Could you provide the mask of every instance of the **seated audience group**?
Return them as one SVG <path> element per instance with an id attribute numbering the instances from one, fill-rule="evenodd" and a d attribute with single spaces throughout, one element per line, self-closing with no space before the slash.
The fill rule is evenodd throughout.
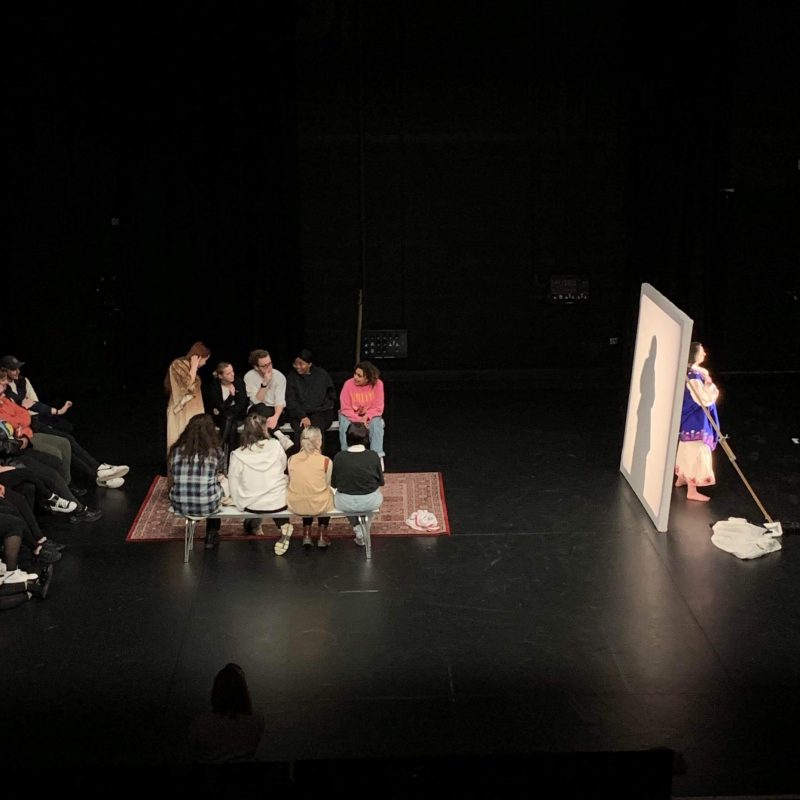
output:
<path id="1" fill-rule="evenodd" d="M 268 350 L 254 349 L 248 357 L 250 369 L 239 379 L 231 362 L 221 361 L 215 367 L 211 383 L 204 387 L 197 371 L 211 356 L 205 344 L 197 341 L 186 355 L 172 362 L 164 385 L 169 395 L 167 410 L 169 495 L 173 510 L 182 515 L 205 517 L 218 511 L 226 501 L 240 511 L 280 515 L 271 518 L 281 533 L 274 546 L 275 555 L 286 554 L 294 530 L 289 518 L 292 513 L 302 516 L 304 547 L 328 548 L 329 513 L 335 509 L 354 513 L 350 520 L 357 544 L 364 545 L 364 532 L 358 522 L 358 514 L 378 509 L 383 501 L 383 385 L 376 367 L 367 361 L 360 362 L 340 392 L 338 415 L 341 451 L 332 459 L 323 454 L 325 432 L 337 417 L 336 390 L 328 372 L 314 364 L 311 352 L 305 348 L 297 352 L 288 378 L 275 368 Z M 219 543 L 220 518 L 206 519 L 206 549 L 214 549 Z M 255 517 L 245 520 L 245 532 L 254 535 L 263 535 L 261 520 Z M 285 422 L 291 426 L 292 438 L 285 436 L 280 429 Z M 317 521 L 317 536 L 312 538 L 314 517 Z M 186 407 L 196 412 L 184 419 Z"/>
<path id="2" fill-rule="evenodd" d="M 41 401 L 30 382 L 20 371 L 25 364 L 13 356 L 3 356 L 0 360 L 0 543 L 3 559 L 0 563 L 0 584 L 6 591 L 18 585 L 33 593 L 45 597 L 53 571 L 53 564 L 61 559 L 64 546 L 43 533 L 39 521 L 42 515 L 76 524 L 96 522 L 103 514 L 99 509 L 92 509 L 79 499 L 88 493 L 88 489 L 72 481 L 75 474 L 102 488 L 120 489 L 129 470 L 127 465 L 113 465 L 95 458 L 75 437 L 73 425 L 64 417 L 72 406 L 71 400 L 59 405 Z"/>

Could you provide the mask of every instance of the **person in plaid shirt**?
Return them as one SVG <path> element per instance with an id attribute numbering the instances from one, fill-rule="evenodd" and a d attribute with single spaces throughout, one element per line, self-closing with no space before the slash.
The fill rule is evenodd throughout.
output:
<path id="1" fill-rule="evenodd" d="M 206 414 L 197 414 L 192 417 L 178 439 L 170 449 L 168 460 L 170 489 L 169 496 L 174 511 L 182 515 L 203 516 L 216 512 L 220 507 L 223 494 L 220 478 L 224 468 L 224 457 L 216 427 L 211 416 Z M 221 520 L 217 518 L 206 520 L 206 549 L 212 549 L 218 545 Z"/>

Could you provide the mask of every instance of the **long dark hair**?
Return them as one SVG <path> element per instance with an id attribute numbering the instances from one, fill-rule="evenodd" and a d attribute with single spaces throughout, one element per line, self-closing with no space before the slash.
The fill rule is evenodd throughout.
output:
<path id="1" fill-rule="evenodd" d="M 252 702 L 244 673 L 241 667 L 234 663 L 229 663 L 215 676 L 211 697 L 212 712 L 223 715 L 232 716 L 239 714 L 252 715 L 253 711 Z"/>
<path id="2" fill-rule="evenodd" d="M 688 364 L 691 367 L 694 363 L 697 357 L 700 347 L 702 347 L 702 343 L 698 341 L 693 341 L 690 345 L 689 351 Z"/>
<path id="3" fill-rule="evenodd" d="M 218 432 L 211 416 L 203 413 L 194 415 L 189 421 L 186 427 L 177 440 L 170 449 L 170 460 L 174 452 L 178 452 L 180 457 L 187 459 L 196 458 L 203 461 L 219 453 L 220 446 Z"/>

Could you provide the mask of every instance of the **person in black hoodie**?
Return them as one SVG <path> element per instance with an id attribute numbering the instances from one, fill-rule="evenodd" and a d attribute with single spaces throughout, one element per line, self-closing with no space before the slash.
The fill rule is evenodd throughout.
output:
<path id="1" fill-rule="evenodd" d="M 329 427 L 336 415 L 336 392 L 331 378 L 325 370 L 313 364 L 312 353 L 307 349 L 301 349 L 293 362 L 294 372 L 287 377 L 286 404 L 286 415 L 292 427 L 295 445 L 299 447 L 301 433 L 304 428 L 317 427 L 324 433 Z"/>

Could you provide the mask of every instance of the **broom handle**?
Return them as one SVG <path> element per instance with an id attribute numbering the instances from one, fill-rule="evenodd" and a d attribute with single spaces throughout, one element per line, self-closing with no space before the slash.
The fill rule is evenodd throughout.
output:
<path id="1" fill-rule="evenodd" d="M 716 422 L 706 407 L 699 398 L 696 391 L 689 380 L 686 384 L 696 402 L 700 405 L 709 421 L 718 435 L 718 440 L 729 459 L 764 516 L 767 522 L 773 523 L 774 521 L 763 506 L 738 464 L 736 457 Z"/>

